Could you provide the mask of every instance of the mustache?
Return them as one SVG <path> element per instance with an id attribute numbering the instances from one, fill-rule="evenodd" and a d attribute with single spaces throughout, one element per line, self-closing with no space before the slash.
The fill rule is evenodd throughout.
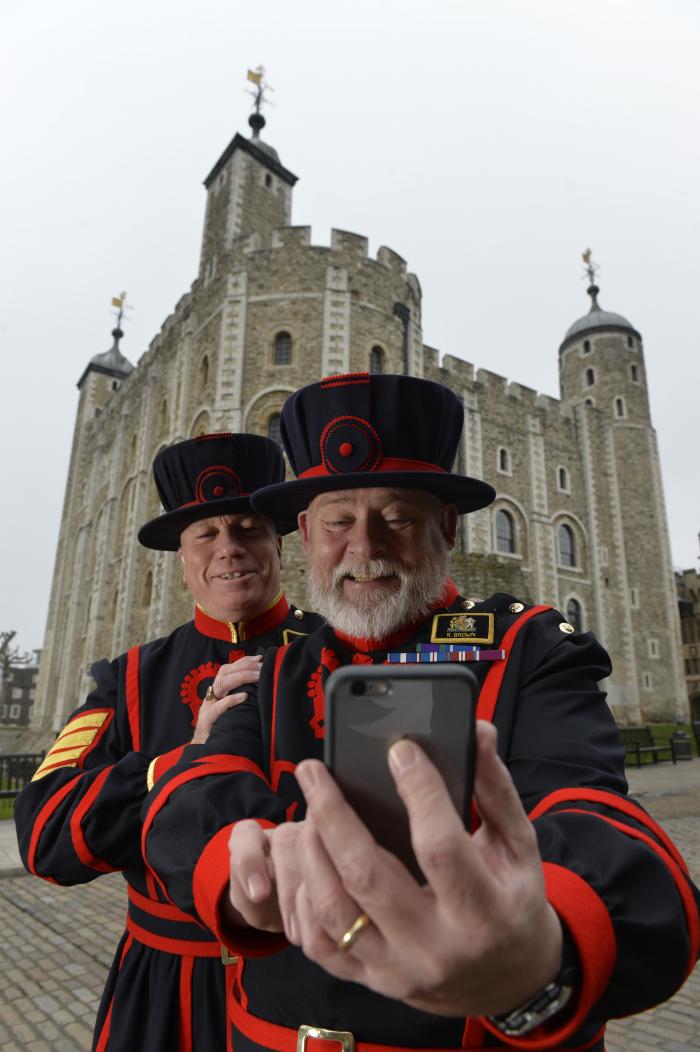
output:
<path id="1" fill-rule="evenodd" d="M 331 587 L 339 587 L 346 578 L 355 576 L 376 578 L 387 577 L 396 577 L 403 581 L 405 574 L 404 568 L 397 561 L 385 559 L 377 559 L 365 561 L 345 561 L 332 569 L 330 576 Z"/>

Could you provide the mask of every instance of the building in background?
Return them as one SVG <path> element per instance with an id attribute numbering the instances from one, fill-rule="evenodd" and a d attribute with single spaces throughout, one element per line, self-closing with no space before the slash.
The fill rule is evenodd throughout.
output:
<path id="1" fill-rule="evenodd" d="M 0 681 L 0 751 L 9 751 L 14 741 L 19 740 L 21 733 L 32 723 L 41 655 L 42 651 L 38 649 L 32 652 L 31 660 L 10 667 L 8 674 Z"/>
<path id="2" fill-rule="evenodd" d="M 686 687 L 690 713 L 698 744 L 700 749 L 700 575 L 697 570 L 689 569 L 675 573 L 681 629 L 682 651 Z"/>
<path id="3" fill-rule="evenodd" d="M 198 276 L 134 368 L 120 352 L 121 327 L 116 326 L 112 349 L 91 359 L 82 377 L 33 725 L 32 748 L 42 748 L 90 689 L 90 663 L 165 633 L 191 616 L 190 597 L 181 585 L 176 555 L 142 549 L 136 541 L 136 529 L 160 510 L 150 471 L 154 456 L 167 443 L 218 430 L 251 431 L 278 438 L 280 409 L 290 392 L 325 375 L 349 371 L 404 372 L 443 382 L 460 395 L 466 412 L 458 469 L 491 482 L 499 494 L 494 506 L 463 518 L 452 573 L 463 594 L 482 597 L 498 590 L 556 606 L 577 629 L 593 629 L 611 652 L 615 672 L 606 685 L 613 714 L 621 724 L 688 718 L 675 588 L 655 433 L 651 422 L 641 333 L 625 318 L 601 308 L 589 258 L 591 308 L 570 326 L 559 349 L 560 399 L 550 397 L 467 362 L 466 327 L 443 358 L 421 338 L 421 286 L 398 253 L 384 246 L 370 259 L 366 237 L 333 229 L 329 246 L 313 245 L 310 229 L 291 225 L 293 189 L 297 179 L 260 135 L 265 122 L 258 110 L 251 117 L 252 138 L 236 134 L 205 179 L 207 200 Z M 304 604 L 303 560 L 294 537 L 285 541 L 285 587 L 291 600 Z"/>

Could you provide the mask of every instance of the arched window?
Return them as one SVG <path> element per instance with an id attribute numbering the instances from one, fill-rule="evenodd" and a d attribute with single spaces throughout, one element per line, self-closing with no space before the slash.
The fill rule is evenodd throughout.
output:
<path id="1" fill-rule="evenodd" d="M 624 399 L 620 397 L 616 397 L 614 402 L 615 408 L 615 413 L 616 417 L 620 418 L 624 418 L 626 415 Z"/>
<path id="2" fill-rule="evenodd" d="M 275 338 L 274 347 L 274 365 L 287 365 L 291 364 L 292 358 L 292 340 L 291 335 L 287 332 L 279 332 Z"/>
<path id="3" fill-rule="evenodd" d="M 564 492 L 569 492 L 570 487 L 569 484 L 569 478 L 567 470 L 565 467 L 559 467 L 558 472 L 558 488 Z"/>
<path id="4" fill-rule="evenodd" d="M 585 381 L 587 386 L 591 386 L 595 384 L 595 372 L 593 368 L 587 368 L 585 372 Z"/>
<path id="5" fill-rule="evenodd" d="M 568 567 L 576 567 L 576 561 L 575 539 L 573 531 L 570 526 L 564 524 L 559 527 L 558 535 L 559 561 L 560 565 Z"/>
<path id="6" fill-rule="evenodd" d="M 566 616 L 567 620 L 578 632 L 582 631 L 583 626 L 582 621 L 582 608 L 579 601 L 572 597 L 568 601 L 566 607 Z"/>
<path id="7" fill-rule="evenodd" d="M 627 342 L 628 348 L 633 349 L 634 349 L 634 340 L 632 336 L 628 336 L 627 338 Z"/>
<path id="8" fill-rule="evenodd" d="M 508 450 L 502 447 L 498 451 L 498 470 L 503 473 L 510 474 L 510 458 Z"/>
<path id="9" fill-rule="evenodd" d="M 269 417 L 267 425 L 267 437 L 281 445 L 281 417 L 280 413 L 274 413 Z"/>
<path id="10" fill-rule="evenodd" d="M 500 509 L 496 516 L 496 547 L 498 552 L 515 553 L 515 532 L 513 519 L 509 513 Z"/>
<path id="11" fill-rule="evenodd" d="M 631 378 L 633 382 L 639 382 L 639 373 L 638 368 L 636 364 L 631 364 L 630 368 Z"/>
<path id="12" fill-rule="evenodd" d="M 383 371 L 383 352 L 381 346 L 376 345 L 371 348 L 369 359 L 369 373 L 375 375 L 380 375 Z"/>
<path id="13" fill-rule="evenodd" d="M 209 360 L 207 355 L 204 355 L 200 363 L 198 375 L 198 385 L 200 391 L 204 389 L 208 381 L 209 367 Z"/>
<path id="14" fill-rule="evenodd" d="M 584 354 L 587 354 L 591 352 L 591 345 L 590 340 L 586 339 L 583 343 L 583 350 Z"/>

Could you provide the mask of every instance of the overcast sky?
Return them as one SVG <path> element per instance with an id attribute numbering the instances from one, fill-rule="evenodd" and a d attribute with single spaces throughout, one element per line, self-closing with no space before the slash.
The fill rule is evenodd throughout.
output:
<path id="1" fill-rule="evenodd" d="M 601 306 L 625 315 L 644 337 L 653 421 L 658 433 L 675 566 L 696 566 L 700 523 L 697 470 L 700 139 L 698 135 L 700 8 L 696 0 L 533 0 L 357 0 L 343 5 L 325 0 L 198 0 L 126 0 L 110 5 L 87 0 L 4 0 L 0 6 L 0 127 L 3 161 L 0 171 L 0 421 L 4 474 L 0 545 L 0 629 L 15 628 L 25 649 L 42 645 L 77 399 L 76 383 L 91 356 L 111 346 L 111 297 L 125 288 L 134 307 L 121 349 L 135 364 L 196 275 L 205 201 L 202 181 L 237 130 L 249 135 L 245 69 L 263 63 L 274 92 L 263 136 L 300 180 L 294 192 L 293 223 L 312 226 L 312 242 L 328 245 L 332 226 L 367 235 L 372 253 L 385 243 L 403 256 L 423 288 L 423 332 L 425 343 L 558 397 L 557 351 L 567 327 L 589 307 L 580 254 L 589 244 L 600 267 Z"/>

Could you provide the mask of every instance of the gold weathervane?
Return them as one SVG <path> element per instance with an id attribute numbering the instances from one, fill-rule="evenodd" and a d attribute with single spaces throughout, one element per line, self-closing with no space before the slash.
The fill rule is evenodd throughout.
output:
<path id="1" fill-rule="evenodd" d="M 265 77 L 266 70 L 261 64 L 254 69 L 247 69 L 247 80 L 251 82 L 256 86 L 255 90 L 248 90 L 248 93 L 253 97 L 255 104 L 255 113 L 259 115 L 262 104 L 271 104 L 270 100 L 266 97 L 266 93 L 272 92 L 274 89 L 266 82 Z"/>
<path id="2" fill-rule="evenodd" d="M 587 248 L 582 254 L 582 259 L 584 263 L 587 276 L 591 285 L 595 285 L 596 281 L 596 274 L 599 268 L 599 266 L 592 261 L 592 248 Z"/>

